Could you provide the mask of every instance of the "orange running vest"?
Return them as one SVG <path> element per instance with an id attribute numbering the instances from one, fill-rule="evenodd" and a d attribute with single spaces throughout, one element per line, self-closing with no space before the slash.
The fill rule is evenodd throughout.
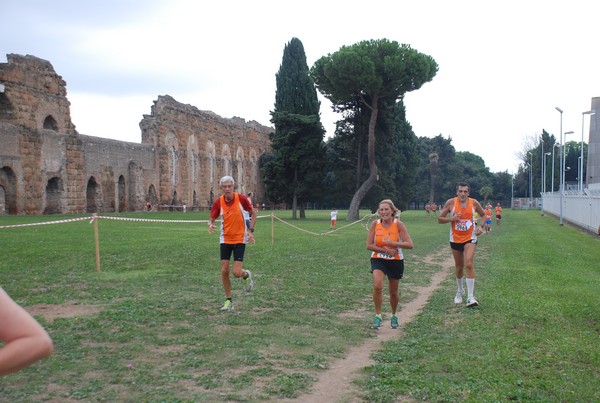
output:
<path id="1" fill-rule="evenodd" d="M 477 240 L 476 233 L 476 227 L 474 224 L 474 215 L 475 211 L 472 198 L 468 198 L 467 207 L 461 207 L 458 197 L 454 197 L 454 205 L 450 213 L 452 217 L 460 212 L 461 216 L 460 220 L 451 222 L 450 237 L 450 242 L 457 243 L 465 243 L 470 242 L 473 240 Z"/>
<path id="2" fill-rule="evenodd" d="M 240 201 L 238 193 L 234 192 L 234 199 L 232 204 L 228 206 L 225 201 L 224 196 L 220 196 L 220 214 L 222 218 L 220 239 L 220 243 L 231 244 L 239 244 L 247 242 L 245 219 L 243 213 L 244 209 Z"/>
<path id="3" fill-rule="evenodd" d="M 376 220 L 375 233 L 375 242 L 376 246 L 381 247 L 387 246 L 393 249 L 394 247 L 386 244 L 382 239 L 389 237 L 391 240 L 399 242 L 401 241 L 399 234 L 398 224 L 398 220 L 395 218 L 389 228 L 384 228 L 381 223 L 381 219 Z M 372 251 L 371 258 L 376 258 L 392 260 L 403 260 L 403 254 L 401 248 L 397 248 L 398 253 L 394 256 L 388 254 Z"/>

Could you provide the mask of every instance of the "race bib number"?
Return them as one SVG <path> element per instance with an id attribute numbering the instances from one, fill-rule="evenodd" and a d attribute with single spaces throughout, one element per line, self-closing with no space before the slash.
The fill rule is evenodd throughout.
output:
<path id="1" fill-rule="evenodd" d="M 460 220 L 455 222 L 455 230 L 458 231 L 468 231 L 472 226 L 472 222 L 469 220 Z"/>
<path id="2" fill-rule="evenodd" d="M 381 257 L 379 258 L 386 259 L 391 259 L 395 258 L 390 254 L 384 253 L 379 253 L 377 254 Z"/>

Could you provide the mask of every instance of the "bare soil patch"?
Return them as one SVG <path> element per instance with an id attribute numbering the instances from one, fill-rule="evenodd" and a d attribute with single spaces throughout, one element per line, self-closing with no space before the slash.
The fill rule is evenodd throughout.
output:
<path id="1" fill-rule="evenodd" d="M 58 318 L 85 317 L 100 312 L 103 308 L 93 305 L 85 305 L 74 303 L 65 303 L 63 304 L 38 304 L 26 307 L 25 308 L 31 315 L 43 317 L 47 322 L 51 322 Z"/>

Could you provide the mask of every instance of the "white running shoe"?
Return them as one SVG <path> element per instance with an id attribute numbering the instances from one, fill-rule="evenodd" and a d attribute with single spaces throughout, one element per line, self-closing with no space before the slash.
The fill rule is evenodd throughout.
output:
<path id="1" fill-rule="evenodd" d="M 222 305 L 221 311 L 233 311 L 234 308 L 232 303 L 231 300 L 226 300 L 224 303 L 223 307 Z"/>
<path id="2" fill-rule="evenodd" d="M 253 288 L 254 284 L 251 271 L 247 270 L 246 270 L 248 277 L 244 279 L 243 280 L 245 286 L 245 290 L 248 292 L 251 292 Z"/>
<path id="3" fill-rule="evenodd" d="M 462 303 L 462 299 L 463 293 L 459 291 L 457 291 L 457 292 L 454 299 L 454 303 L 456 304 L 460 304 Z"/>
<path id="4" fill-rule="evenodd" d="M 474 307 L 478 306 L 478 303 L 474 296 L 467 299 L 467 303 L 466 306 L 469 307 Z"/>

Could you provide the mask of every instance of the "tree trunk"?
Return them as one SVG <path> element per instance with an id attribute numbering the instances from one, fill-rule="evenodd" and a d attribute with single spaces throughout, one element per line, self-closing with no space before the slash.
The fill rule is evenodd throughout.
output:
<path id="1" fill-rule="evenodd" d="M 355 193 L 360 187 L 361 183 L 360 183 L 363 164 L 362 144 L 363 144 L 362 140 L 358 140 L 357 161 L 356 171 L 355 188 Z"/>
<path id="2" fill-rule="evenodd" d="M 298 200 L 297 191 L 297 169 L 295 169 L 294 172 L 294 187 L 292 203 L 292 219 L 295 220 L 297 219 L 297 204 Z"/>
<path id="3" fill-rule="evenodd" d="M 361 201 L 378 179 L 378 169 L 375 160 L 375 130 L 378 112 L 378 96 L 374 95 L 372 98 L 372 105 L 367 105 L 371 110 L 371 114 L 369 124 L 368 151 L 368 160 L 370 173 L 368 178 L 366 179 L 355 193 L 352 199 L 348 213 L 347 220 L 354 221 L 359 219 L 359 210 Z"/>

